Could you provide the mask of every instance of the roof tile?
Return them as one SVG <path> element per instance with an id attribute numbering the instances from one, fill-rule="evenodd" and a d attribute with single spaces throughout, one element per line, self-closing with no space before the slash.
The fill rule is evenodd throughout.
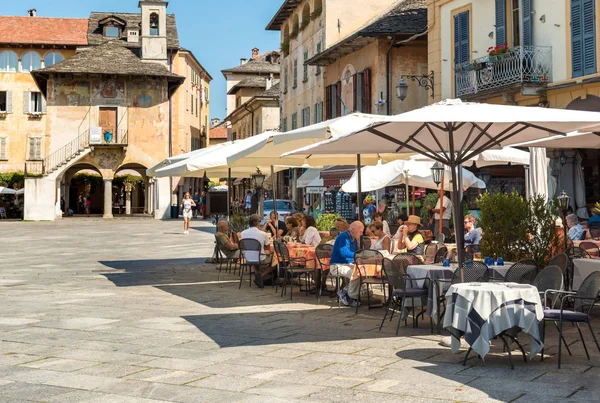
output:
<path id="1" fill-rule="evenodd" d="M 21 16 L 0 16 L 0 43 L 13 44 L 68 45 L 87 45 L 88 19 L 76 18 L 23 17 Z"/>

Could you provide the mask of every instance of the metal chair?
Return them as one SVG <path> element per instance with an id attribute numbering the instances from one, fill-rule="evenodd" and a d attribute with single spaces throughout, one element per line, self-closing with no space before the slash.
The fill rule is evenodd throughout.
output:
<path id="1" fill-rule="evenodd" d="M 370 249 L 371 247 L 372 242 L 370 237 L 366 236 L 361 236 L 361 245 L 358 246 L 362 249 Z"/>
<path id="2" fill-rule="evenodd" d="M 382 276 L 376 273 L 380 273 L 384 258 L 379 251 L 368 249 L 362 249 L 355 252 L 354 257 L 355 266 L 359 274 L 359 285 L 358 302 L 356 305 L 356 314 L 361 302 L 361 297 L 360 295 L 363 285 L 367 285 L 367 304 L 369 309 L 371 308 L 370 303 L 370 285 L 382 285 L 386 284 Z M 367 265 L 375 265 L 372 269 L 372 274 L 368 273 L 365 267 Z M 385 287 L 384 289 L 384 301 L 386 300 Z"/>
<path id="3" fill-rule="evenodd" d="M 446 236 L 442 233 L 438 233 L 435 237 L 435 239 L 433 240 L 437 241 L 438 244 L 443 244 L 445 241 Z"/>
<path id="4" fill-rule="evenodd" d="M 433 263 L 439 263 L 443 261 L 448 252 L 448 248 L 445 246 L 440 246 L 435 255 Z"/>
<path id="5" fill-rule="evenodd" d="M 546 300 L 547 296 L 546 291 L 555 289 L 560 290 L 564 290 L 564 279 L 562 270 L 557 266 L 549 266 L 540 271 L 532 283 L 538 290 L 545 307 L 548 301 Z M 558 296 L 557 294 L 552 298 L 552 302 L 550 306 L 554 307 L 554 304 Z"/>
<path id="6" fill-rule="evenodd" d="M 560 253 L 553 257 L 550 261 L 548 265 L 549 266 L 556 266 L 560 268 L 563 274 L 563 276 L 566 276 L 566 272 L 568 267 L 569 261 L 569 257 L 564 253 Z"/>
<path id="7" fill-rule="evenodd" d="M 574 266 L 573 259 L 584 258 L 590 258 L 590 255 L 584 250 L 578 247 L 572 246 L 565 251 L 565 253 L 569 259 L 566 271 L 566 277 L 565 282 L 567 290 L 571 290 L 573 283 L 573 276 Z"/>
<path id="8" fill-rule="evenodd" d="M 435 259 L 437 255 L 438 248 L 438 244 L 435 244 L 431 243 L 427 245 L 426 244 L 424 256 L 425 262 L 430 263 L 436 262 L 435 261 Z"/>
<path id="9" fill-rule="evenodd" d="M 444 239 L 450 243 L 454 242 L 454 236 L 451 231 L 450 228 L 444 227 L 442 228 L 442 232 L 446 238 Z"/>
<path id="10" fill-rule="evenodd" d="M 413 310 L 413 327 L 418 327 L 418 315 L 415 315 L 414 310 L 415 309 L 414 298 L 423 298 L 428 296 L 428 278 L 410 278 L 405 270 L 398 266 L 395 261 L 384 259 L 383 261 L 382 274 L 389 286 L 390 298 L 386 307 L 385 313 L 379 329 L 380 332 L 387 316 L 391 309 L 390 322 L 393 318 L 395 310 L 401 312 L 403 299 L 411 298 Z M 426 287 L 420 288 L 412 286 L 414 280 L 424 280 L 426 283 Z M 398 335 L 400 324 L 402 317 L 400 312 L 396 329 L 396 335 Z M 422 314 L 425 308 L 423 306 Z"/>
<path id="11" fill-rule="evenodd" d="M 252 268 L 259 268 L 264 265 L 270 263 L 270 261 L 267 263 L 266 259 L 261 258 L 269 256 L 263 253 L 263 245 L 258 241 L 254 239 L 241 239 L 239 243 L 240 256 L 241 260 L 240 265 L 240 278 L 239 289 L 241 289 L 245 269 L 247 269 L 249 276 L 249 287 L 251 287 L 252 279 L 252 275 L 256 273 Z"/>
<path id="12" fill-rule="evenodd" d="M 305 290 L 307 297 L 310 289 L 310 278 L 314 275 L 316 268 L 316 261 L 313 259 L 307 259 L 303 257 L 291 258 L 289 252 L 289 250 L 285 244 L 279 241 L 274 241 L 274 245 L 279 262 L 280 270 L 283 274 L 284 279 L 281 294 L 282 298 L 287 292 L 287 284 L 289 279 L 290 285 L 290 299 L 293 300 L 293 287 L 292 280 L 296 277 L 300 279 L 303 275 L 305 278 L 306 286 Z M 314 261 L 315 269 L 306 267 L 309 261 Z M 301 292 L 301 286 L 299 284 Z"/>
<path id="13" fill-rule="evenodd" d="M 504 277 L 504 282 L 511 282 L 523 284 L 531 284 L 535 279 L 537 275 L 538 270 L 537 265 L 534 260 L 528 259 L 524 259 L 515 263 L 509 268 Z"/>
<path id="14" fill-rule="evenodd" d="M 239 244 L 239 238 L 237 234 L 237 232 L 233 231 L 231 231 L 231 233 L 233 240 L 234 243 Z"/>
<path id="15" fill-rule="evenodd" d="M 559 334 L 558 347 L 558 367 L 560 370 L 561 362 L 562 344 L 564 344 L 570 356 L 571 354 L 569 347 L 563 335 L 563 321 L 570 322 L 576 326 L 580 336 L 588 361 L 590 358 L 579 323 L 587 323 L 589 329 L 599 351 L 600 351 L 600 345 L 592 328 L 590 314 L 593 307 L 599 301 L 600 291 L 600 272 L 593 272 L 585 279 L 577 292 L 564 291 L 560 290 L 547 290 L 563 296 L 560 299 L 560 309 L 548 308 L 544 307 L 544 315 L 542 337 L 542 342 L 544 342 L 545 336 L 545 325 L 546 321 L 558 322 L 558 330 Z M 570 301 L 573 305 L 573 310 L 569 310 L 565 309 L 565 302 Z M 542 350 L 542 359 L 543 361 L 544 350 Z"/>
<path id="16" fill-rule="evenodd" d="M 327 244 L 322 244 L 317 246 L 315 251 L 317 259 L 319 264 L 320 269 L 320 273 L 319 281 L 317 281 L 317 302 L 319 305 L 322 290 L 325 285 L 326 279 L 324 273 L 330 270 L 330 260 L 333 250 L 333 245 Z"/>
<path id="17" fill-rule="evenodd" d="M 600 257 L 600 249 L 594 242 L 588 241 L 583 241 L 579 244 L 579 248 L 580 248 L 587 252 L 590 257 Z"/>

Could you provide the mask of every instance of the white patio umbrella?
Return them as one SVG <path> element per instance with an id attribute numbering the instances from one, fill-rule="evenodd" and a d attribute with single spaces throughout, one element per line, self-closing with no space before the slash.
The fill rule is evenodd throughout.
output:
<path id="1" fill-rule="evenodd" d="M 314 183 L 322 183 L 318 186 L 323 186 L 323 181 L 324 180 L 320 179 L 321 168 L 309 168 L 298 178 L 297 183 L 297 188 L 304 188 L 310 186 L 315 186 L 310 184 L 315 181 L 318 181 Z"/>
<path id="2" fill-rule="evenodd" d="M 291 152 L 291 156 L 340 153 L 351 154 L 387 152 L 392 148 L 397 152 L 413 151 L 425 155 L 450 167 L 452 175 L 452 195 L 457 237 L 457 248 L 460 262 L 464 260 L 463 240 L 461 227 L 462 207 L 458 202 L 457 172 L 456 168 L 473 157 L 488 149 L 498 149 L 515 144 L 579 130 L 595 125 L 600 121 L 600 113 L 579 111 L 516 106 L 469 103 L 458 100 L 447 100 L 429 106 L 394 116 L 385 117 L 363 130 L 338 138 L 327 140 L 315 145 Z"/>
<path id="3" fill-rule="evenodd" d="M 566 136 L 560 135 L 550 137 L 522 143 L 516 145 L 522 147 L 541 147 L 555 149 L 574 149 L 579 148 L 596 149 L 600 149 L 600 132 L 589 132 L 583 131 L 581 132 L 568 133 Z M 557 109 L 551 109 L 554 111 Z"/>
<path id="4" fill-rule="evenodd" d="M 530 161 L 530 153 L 525 151 L 510 147 L 505 147 L 498 150 L 487 150 L 469 159 L 470 160 L 462 165 L 466 165 L 472 161 L 475 166 L 479 168 L 490 166 L 511 164 L 512 165 L 528 165 Z M 432 161 L 432 159 L 424 155 L 416 155 L 410 158 L 417 161 Z"/>
<path id="5" fill-rule="evenodd" d="M 14 195 L 18 192 L 15 190 L 10 188 L 4 187 L 0 187 L 0 195 Z"/>
<path id="6" fill-rule="evenodd" d="M 548 176 L 548 159 L 546 156 L 546 151 L 544 148 L 536 147 L 531 147 L 530 150 L 530 163 L 529 161 L 530 170 L 528 178 L 529 195 L 533 197 L 540 195 L 544 196 L 547 200 L 549 195 Z"/>
<path id="7" fill-rule="evenodd" d="M 155 176 L 155 172 L 160 169 L 167 167 L 174 163 L 182 161 L 192 157 L 198 157 L 209 153 L 214 152 L 219 149 L 232 143 L 231 140 L 227 142 L 221 143 L 211 146 L 182 154 L 167 158 L 159 163 L 148 169 L 147 168 L 146 174 L 151 177 Z"/>

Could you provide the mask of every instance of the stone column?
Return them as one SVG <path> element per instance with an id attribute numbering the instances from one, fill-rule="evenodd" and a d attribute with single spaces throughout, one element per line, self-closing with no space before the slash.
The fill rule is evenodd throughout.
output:
<path id="1" fill-rule="evenodd" d="M 64 190 L 65 207 L 63 208 L 66 210 L 62 213 L 67 214 L 68 214 L 69 209 L 70 189 L 70 181 L 65 181 Z"/>
<path id="2" fill-rule="evenodd" d="M 147 212 L 152 215 L 154 211 L 154 179 L 149 179 L 148 184 L 148 188 L 146 192 L 146 193 L 148 200 L 148 208 Z"/>
<path id="3" fill-rule="evenodd" d="M 104 213 L 103 218 L 108 219 L 113 219 L 112 208 L 112 178 L 109 179 L 104 179 Z"/>
<path id="4" fill-rule="evenodd" d="M 132 194 L 131 190 L 127 189 L 126 192 L 126 199 L 125 203 L 126 215 L 131 215 L 131 194 Z"/>

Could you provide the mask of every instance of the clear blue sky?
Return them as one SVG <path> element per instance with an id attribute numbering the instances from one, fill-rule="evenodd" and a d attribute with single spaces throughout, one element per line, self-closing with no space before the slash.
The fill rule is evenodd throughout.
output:
<path id="1" fill-rule="evenodd" d="M 225 81 L 220 71 L 237 65 L 241 57 L 250 58 L 252 48 L 258 47 L 262 52 L 279 48 L 279 33 L 265 30 L 267 24 L 282 4 L 284 0 L 170 0 L 167 11 L 176 15 L 179 37 L 181 46 L 190 49 L 213 78 L 210 97 L 211 117 L 224 118 L 226 113 L 226 90 Z M 138 12 L 138 0 L 27 0 L 22 3 L 20 1 L 0 0 L 0 15 L 27 15 L 27 9 L 36 8 L 38 16 L 87 18 L 92 11 Z"/>

